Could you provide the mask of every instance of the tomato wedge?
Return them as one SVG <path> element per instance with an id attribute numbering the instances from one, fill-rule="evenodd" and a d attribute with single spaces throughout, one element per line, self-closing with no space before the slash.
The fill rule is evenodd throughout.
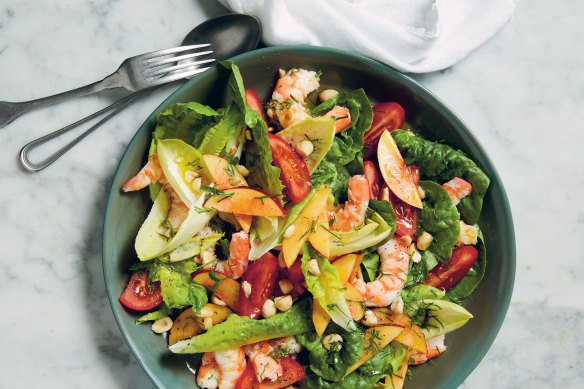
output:
<path id="1" fill-rule="evenodd" d="M 454 249 L 451 258 L 447 261 L 436 266 L 427 276 L 424 283 L 434 287 L 449 290 L 461 280 L 470 270 L 478 258 L 478 250 L 473 246 L 462 246 Z"/>
<path id="2" fill-rule="evenodd" d="M 127 308 L 138 311 L 143 311 L 152 309 L 161 304 L 163 300 L 161 295 L 159 283 L 148 284 L 148 271 L 139 271 L 132 275 L 126 288 L 119 298 L 120 303 Z"/>
<path id="3" fill-rule="evenodd" d="M 245 90 L 245 92 L 246 104 L 253 110 L 258 113 L 264 122 L 265 123 L 267 123 L 263 105 L 262 105 L 261 101 L 257 95 L 254 90 Z"/>
<path id="4" fill-rule="evenodd" d="M 372 198 L 378 198 L 383 180 L 379 171 L 376 165 L 373 161 L 364 161 L 364 174 L 368 181 L 370 189 L 370 193 Z"/>
<path id="5" fill-rule="evenodd" d="M 301 268 L 301 260 L 297 259 L 290 268 L 284 267 L 285 268 L 280 267 L 279 271 L 280 279 L 285 279 L 290 281 L 293 285 L 293 289 L 287 293 L 283 293 L 279 286 L 276 287 L 274 296 L 281 296 L 286 294 L 290 294 L 294 298 L 298 298 L 304 293 L 306 289 L 301 285 L 305 280 L 304 275 Z"/>
<path id="6" fill-rule="evenodd" d="M 405 120 L 405 110 L 397 102 L 387 102 L 378 104 L 373 107 L 373 116 L 371 128 L 364 134 L 364 146 L 368 148 L 368 149 L 364 157 L 366 160 L 374 158 L 376 152 L 379 139 L 382 133 L 386 130 L 392 131 L 401 128 Z"/>
<path id="7" fill-rule="evenodd" d="M 417 222 L 419 209 L 401 200 L 390 191 L 390 200 L 396 216 L 396 234 L 399 236 L 409 236 L 413 238 L 418 229 Z M 418 186 L 420 178 L 419 166 L 407 166 L 406 168 L 415 185 Z"/>
<path id="8" fill-rule="evenodd" d="M 242 316 L 248 316 L 253 319 L 258 319 L 261 315 L 261 309 L 266 300 L 271 297 L 279 277 L 279 267 L 277 258 L 272 253 L 268 252 L 254 262 L 251 263 L 242 278 L 242 285 L 246 280 L 251 286 L 251 291 L 250 296 L 246 297 L 242 287 L 240 287 L 239 296 L 239 301 L 238 314 Z"/>
<path id="9" fill-rule="evenodd" d="M 311 187 L 311 178 L 306 163 L 288 143 L 281 137 L 277 135 L 268 134 L 274 165 L 281 169 L 281 173 L 280 177 L 286 189 L 287 195 L 293 203 L 297 203 L 304 199 L 310 191 Z"/>
<path id="10" fill-rule="evenodd" d="M 278 361 L 282 367 L 283 375 L 276 380 L 272 382 L 266 380 L 260 383 L 257 380 L 252 364 L 249 362 L 246 368 L 236 384 L 234 389 L 277 389 L 286 387 L 304 379 L 306 376 L 303 368 L 297 361 L 290 357 L 279 357 Z"/>

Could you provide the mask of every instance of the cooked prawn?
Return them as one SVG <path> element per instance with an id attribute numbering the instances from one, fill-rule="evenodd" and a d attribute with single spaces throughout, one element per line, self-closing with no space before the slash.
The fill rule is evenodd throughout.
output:
<path id="1" fill-rule="evenodd" d="M 412 365 L 416 365 L 424 363 L 430 359 L 434 358 L 438 356 L 445 351 L 447 347 L 444 344 L 445 336 L 444 334 L 426 340 L 426 353 L 421 353 L 414 350 L 412 355 L 411 353 L 409 364 Z"/>
<path id="2" fill-rule="evenodd" d="M 451 180 L 441 185 L 447 191 L 453 202 L 456 206 L 462 199 L 471 194 L 472 190 L 472 185 L 468 182 L 461 178 L 456 177 Z"/>
<path id="3" fill-rule="evenodd" d="M 329 213 L 332 220 L 331 230 L 336 231 L 350 231 L 364 223 L 366 213 L 370 198 L 370 191 L 367 179 L 362 175 L 351 176 L 348 182 L 348 200 L 343 207 L 334 212 Z"/>
<path id="4" fill-rule="evenodd" d="M 133 177 L 128 180 L 122 188 L 125 192 L 140 190 L 153 183 L 160 183 L 169 201 L 169 208 L 167 216 L 164 222 L 160 227 L 158 233 L 168 238 L 172 237 L 176 232 L 180 226 L 188 216 L 188 208 L 174 189 L 169 183 L 164 174 L 156 154 L 152 154 L 149 158 L 145 166 Z"/>
<path id="5" fill-rule="evenodd" d="M 395 236 L 376 250 L 380 257 L 380 275 L 376 280 L 366 283 L 362 278 L 355 278 L 350 281 L 362 295 L 365 300 L 366 307 L 380 307 L 387 306 L 392 303 L 399 294 L 405 285 L 409 264 L 410 257 L 407 252 L 408 248 L 404 241 Z"/>
<path id="6" fill-rule="evenodd" d="M 204 353 L 201 364 L 196 379 L 197 385 L 202 388 L 211 389 L 229 389 L 234 388 L 238 380 L 243 373 L 246 367 L 245 355 L 242 348 L 232 350 L 209 352 Z"/>
<path id="7" fill-rule="evenodd" d="M 248 268 L 249 254 L 251 247 L 249 234 L 243 231 L 241 231 L 233 234 L 229 247 L 230 251 L 230 257 L 226 260 L 218 261 L 215 266 L 215 270 L 233 279 L 239 279 Z"/>
<path id="8" fill-rule="evenodd" d="M 142 189 L 151 184 L 158 182 L 162 176 L 163 172 L 156 154 L 149 155 L 148 161 L 144 167 L 133 177 L 126 181 L 122 188 L 123 192 L 136 191 Z"/>
<path id="9" fill-rule="evenodd" d="M 323 116 L 334 117 L 335 119 L 335 132 L 340 133 L 351 125 L 351 117 L 350 112 L 348 108 L 337 105 L 335 105 L 331 110 Z"/>
<path id="10" fill-rule="evenodd" d="M 264 341 L 244 346 L 244 350 L 253 366 L 258 381 L 261 382 L 265 380 L 274 381 L 280 377 L 283 373 L 282 367 L 278 361 L 276 355 L 287 356 L 296 354 L 300 352 L 301 347 L 294 337 L 290 336 L 281 338 Z"/>
<path id="11" fill-rule="evenodd" d="M 273 108 L 268 110 L 268 114 L 272 119 L 275 114 L 278 121 L 284 129 L 295 123 L 309 117 L 308 111 L 304 104 L 306 97 L 313 91 L 319 87 L 319 78 L 316 72 L 303 69 L 292 69 L 287 72 L 280 70 L 280 77 L 272 95 Z"/>

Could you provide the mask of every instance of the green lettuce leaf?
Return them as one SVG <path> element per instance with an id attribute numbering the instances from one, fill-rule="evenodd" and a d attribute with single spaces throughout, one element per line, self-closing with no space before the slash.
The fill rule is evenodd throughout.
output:
<path id="1" fill-rule="evenodd" d="M 232 103 L 224 112 L 220 120 L 212 127 L 207 130 L 203 139 L 199 147 L 200 154 L 207 154 L 220 155 L 226 148 L 229 143 L 234 144 L 236 148 L 239 143 L 244 141 L 244 136 L 246 127 L 244 114 L 236 103 Z M 230 149 L 228 155 L 233 155 Z"/>
<path id="2" fill-rule="evenodd" d="M 350 112 L 352 123 L 350 127 L 335 136 L 329 151 L 318 167 L 312 174 L 311 178 L 314 188 L 324 184 L 332 187 L 334 195 L 337 201 L 346 195 L 347 188 L 346 184 L 350 174 L 358 174 L 362 172 L 362 160 L 363 138 L 364 133 L 370 128 L 373 116 L 371 104 L 363 89 L 340 94 L 322 103 L 311 111 L 312 116 L 319 116 L 324 114 L 337 104 L 348 108 Z M 354 166 L 357 160 L 357 167 Z"/>
<path id="3" fill-rule="evenodd" d="M 191 145 L 198 147 L 202 140 L 207 129 L 216 124 L 218 113 L 210 107 L 195 102 L 172 104 L 163 111 L 157 114 L 157 124 L 153 134 L 153 140 L 149 154 L 156 153 L 156 141 L 162 139 L 180 139 Z"/>
<path id="4" fill-rule="evenodd" d="M 283 138 L 294 147 L 304 141 L 309 140 L 313 144 L 314 148 L 313 152 L 305 159 L 309 172 L 313 173 L 332 146 L 333 141 L 335 134 L 334 118 L 330 117 L 324 117 L 312 118 L 310 117 L 302 121 L 292 125 L 276 134 Z"/>
<path id="5" fill-rule="evenodd" d="M 148 215 L 137 234 L 135 242 L 135 248 L 138 258 L 142 261 L 150 260 L 163 255 L 173 250 L 187 242 L 209 223 L 217 211 L 202 209 L 204 196 L 201 196 L 189 211 L 187 217 L 174 234 L 169 238 L 161 233 L 162 229 L 167 230 L 167 217 L 169 209 L 169 201 L 165 191 L 160 190 Z"/>
<path id="6" fill-rule="evenodd" d="M 158 310 L 144 314 L 135 320 L 135 324 L 137 325 L 150 321 L 155 321 L 164 317 L 169 316 L 173 314 L 173 310 L 168 308 L 163 304 L 161 308 Z"/>
<path id="7" fill-rule="evenodd" d="M 200 313 L 200 309 L 208 302 L 208 298 L 205 288 L 191 280 L 190 273 L 181 271 L 179 267 L 168 265 L 160 265 L 156 272 L 156 277 L 160 282 L 161 294 L 165 305 L 169 308 L 176 308 L 178 309 L 191 306 L 195 312 Z"/>
<path id="8" fill-rule="evenodd" d="M 251 247 L 249 257 L 252 261 L 257 259 L 267 252 L 280 244 L 286 230 L 298 217 L 303 209 L 316 193 L 312 188 L 307 197 L 298 203 L 287 207 L 286 214 L 286 218 L 272 218 L 254 217 L 250 233 Z"/>
<path id="9" fill-rule="evenodd" d="M 374 251 L 372 252 L 366 252 L 361 262 L 361 266 L 364 271 L 364 275 L 366 278 L 367 283 L 376 279 L 379 272 L 380 262 L 380 258 L 378 254 Z"/>
<path id="10" fill-rule="evenodd" d="M 390 228 L 389 238 L 394 235 L 396 228 L 396 216 L 392 206 L 391 206 L 390 202 L 372 199 L 369 202 L 369 208 L 374 211 L 382 217 Z"/>
<path id="11" fill-rule="evenodd" d="M 335 267 L 325 258 L 319 255 L 309 244 L 305 244 L 302 259 L 302 270 L 306 280 L 307 288 L 313 296 L 328 313 L 331 317 L 332 321 L 347 331 L 355 331 L 356 327 L 349 310 L 348 304 L 345 298 L 345 289 L 340 280 L 339 275 Z M 308 263 L 312 258 L 317 260 L 321 275 L 315 275 L 308 270 Z"/>
<path id="12" fill-rule="evenodd" d="M 330 324 L 323 335 L 326 336 L 332 333 L 338 334 L 343 338 L 342 348 L 338 351 L 328 350 L 324 348 L 321 337 L 315 332 L 311 332 L 299 335 L 296 337 L 299 343 L 307 349 L 309 356 L 310 369 L 319 376 L 330 381 L 338 381 L 342 380 L 349 368 L 360 359 L 363 352 L 363 334 L 359 331 L 345 331 L 336 325 Z"/>
<path id="13" fill-rule="evenodd" d="M 401 296 L 405 304 L 406 303 L 410 303 L 418 301 L 425 299 L 442 299 L 445 295 L 445 291 L 431 286 L 429 285 L 421 284 L 406 288 L 404 288 L 401 293 Z"/>
<path id="14" fill-rule="evenodd" d="M 408 131 L 398 130 L 391 133 L 407 165 L 419 165 L 422 179 L 435 180 L 445 182 L 457 177 L 462 178 L 471 183 L 473 189 L 471 195 L 461 200 L 457 207 L 465 222 L 470 225 L 476 224 L 480 215 L 484 198 L 490 182 L 488 176 L 469 158 L 462 152 L 445 145 L 429 141 L 415 135 Z"/>
<path id="15" fill-rule="evenodd" d="M 371 126 L 373 115 L 371 104 L 366 94 L 363 89 L 359 89 L 349 92 L 341 93 L 317 106 L 311 112 L 312 116 L 322 116 L 336 105 L 347 107 L 349 109 L 352 123 L 348 128 L 335 136 L 335 140 L 327 156 L 328 160 L 334 160 L 335 164 L 344 166 L 352 162 L 363 147 L 363 135 Z"/>
<path id="16" fill-rule="evenodd" d="M 374 247 L 383 242 L 390 236 L 391 228 L 379 214 L 371 210 L 368 210 L 365 224 L 361 227 L 355 230 L 347 232 L 331 231 L 332 238 L 330 252 L 331 256 L 337 256 L 367 249 L 367 248 Z"/>
<path id="17" fill-rule="evenodd" d="M 376 353 L 371 359 L 366 362 L 354 372 L 350 374 L 338 382 L 332 382 L 325 379 L 312 372 L 308 372 L 305 380 L 300 383 L 303 388 L 310 389 L 345 389 L 370 388 L 381 379 L 398 368 L 405 355 L 407 348 L 397 343 L 393 342 L 392 343 Z"/>
<path id="18" fill-rule="evenodd" d="M 310 315 L 311 311 L 309 301 L 306 299 L 295 303 L 291 309 L 285 312 L 277 314 L 267 319 L 255 320 L 245 316 L 232 315 L 224 322 L 211 327 L 207 332 L 187 340 L 177 342 L 169 347 L 170 351 L 181 354 L 189 354 L 229 350 L 249 344 L 271 339 L 301 334 L 313 330 Z"/>
<path id="19" fill-rule="evenodd" d="M 281 198 L 284 187 L 280 179 L 280 169 L 273 165 L 271 149 L 269 143 L 266 125 L 258 114 L 247 106 L 246 111 L 246 123 L 251 130 L 253 139 L 247 147 L 245 157 L 245 164 L 250 173 L 248 179 L 250 186 L 259 186 L 263 191 L 272 196 Z"/>
<path id="20" fill-rule="evenodd" d="M 450 258 L 457 239 L 460 232 L 460 216 L 457 210 L 448 194 L 439 184 L 429 181 L 420 181 L 420 187 L 424 190 L 425 196 L 423 200 L 423 208 L 419 214 L 418 221 L 419 228 L 418 235 L 426 231 L 432 235 L 433 239 L 427 250 L 443 258 Z"/>
<path id="21" fill-rule="evenodd" d="M 338 166 L 333 162 L 330 161 L 325 158 L 321 162 L 316 170 L 311 174 L 311 182 L 313 187 L 317 188 L 324 185 L 332 188 L 332 194 L 336 200 L 336 202 L 346 194 L 348 189 L 347 185 L 350 175 L 347 169 L 343 166 Z"/>
<path id="22" fill-rule="evenodd" d="M 157 141 L 157 152 L 159 161 L 163 171 L 171 186 L 177 193 L 183 202 L 190 208 L 195 204 L 200 204 L 204 193 L 195 193 L 186 177 L 187 172 L 192 172 L 199 173 L 207 178 L 211 178 L 202 155 L 198 150 L 181 140 L 177 139 L 168 139 Z"/>
<path id="23" fill-rule="evenodd" d="M 410 305 L 415 309 L 415 313 L 412 318 L 413 322 L 418 323 L 427 339 L 451 332 L 461 327 L 471 319 L 473 315 L 461 306 L 450 301 L 433 299 L 423 299 Z"/>
<path id="24" fill-rule="evenodd" d="M 237 106 L 244 116 L 244 122 L 250 129 L 252 133 L 252 140 L 247 146 L 245 158 L 245 166 L 250 170 L 249 180 L 250 186 L 258 186 L 269 195 L 274 196 L 281 196 L 284 188 L 280 179 L 280 169 L 272 164 L 272 155 L 267 134 L 267 126 L 260 116 L 246 104 L 245 93 L 245 89 L 240 71 L 237 65 L 229 61 L 224 61 L 220 63 L 224 68 L 230 71 L 229 86 Z"/>
<path id="25" fill-rule="evenodd" d="M 479 254 L 476 262 L 467 274 L 452 288 L 446 292 L 446 298 L 455 301 L 461 300 L 471 295 L 483 279 L 486 270 L 487 258 L 486 248 L 483 235 L 479 230 L 479 234 L 477 247 Z"/>
<path id="26" fill-rule="evenodd" d="M 176 262 L 191 258 L 199 254 L 208 248 L 213 247 L 223 236 L 224 234 L 216 233 L 204 236 L 197 236 L 190 239 L 178 247 L 168 253 L 161 256 L 161 258 L 170 262 Z"/>

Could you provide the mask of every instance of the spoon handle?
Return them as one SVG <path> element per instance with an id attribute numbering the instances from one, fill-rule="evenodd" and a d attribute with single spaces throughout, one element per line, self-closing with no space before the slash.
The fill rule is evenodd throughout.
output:
<path id="1" fill-rule="evenodd" d="M 104 108 L 76 122 L 30 142 L 21 149 L 19 158 L 22 166 L 27 170 L 31 172 L 36 172 L 45 168 L 54 162 L 74 146 L 99 127 L 104 123 L 121 111 L 133 102 L 148 94 L 159 87 L 153 87 L 151 88 L 142 90 L 131 94 Z M 69 131 L 90 120 L 100 116 L 112 110 L 113 111 L 81 134 L 52 154 L 43 160 L 37 163 L 31 161 L 29 157 L 30 152 L 41 145 Z"/>

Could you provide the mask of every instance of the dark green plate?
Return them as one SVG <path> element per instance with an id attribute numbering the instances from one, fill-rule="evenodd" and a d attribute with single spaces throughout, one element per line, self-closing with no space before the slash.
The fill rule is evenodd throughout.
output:
<path id="1" fill-rule="evenodd" d="M 449 145 L 462 150 L 475 160 L 491 179 L 491 185 L 487 194 L 479 224 L 484 232 L 488 253 L 488 264 L 484 280 L 473 296 L 464 302 L 464 306 L 475 315 L 473 319 L 461 329 L 447 336 L 448 351 L 430 365 L 415 368 L 413 380 L 406 383 L 406 388 L 453 388 L 459 385 L 479 363 L 496 337 L 507 311 L 513 288 L 515 268 L 515 241 L 512 219 L 505 191 L 496 170 L 478 141 L 462 121 L 431 93 L 410 78 L 382 64 L 357 55 L 333 49 L 297 46 L 267 48 L 241 55 L 233 59 L 241 70 L 246 87 L 256 90 L 260 98 L 266 100 L 272 91 L 279 68 L 303 67 L 323 71 L 322 85 L 345 89 L 363 88 L 374 101 L 397 101 L 405 108 L 407 121 L 429 139 L 445 141 Z M 164 101 L 139 129 L 129 144 L 114 175 L 106 208 L 103 238 L 103 262 L 105 282 L 114 315 L 123 335 L 136 358 L 155 385 L 162 388 L 195 388 L 194 377 L 184 364 L 188 360 L 168 353 L 163 337 L 153 334 L 148 325 L 135 326 L 134 321 L 136 315 L 129 313 L 117 301 L 128 279 L 128 266 L 136 260 L 133 244 L 137 232 L 148 211 L 149 205 L 145 195 L 140 193 L 123 194 L 120 189 L 124 182 L 138 171 L 145 161 L 157 112 L 176 102 L 198 101 L 216 107 L 224 106 L 226 91 L 224 75 L 216 67 L 190 81 Z"/>

